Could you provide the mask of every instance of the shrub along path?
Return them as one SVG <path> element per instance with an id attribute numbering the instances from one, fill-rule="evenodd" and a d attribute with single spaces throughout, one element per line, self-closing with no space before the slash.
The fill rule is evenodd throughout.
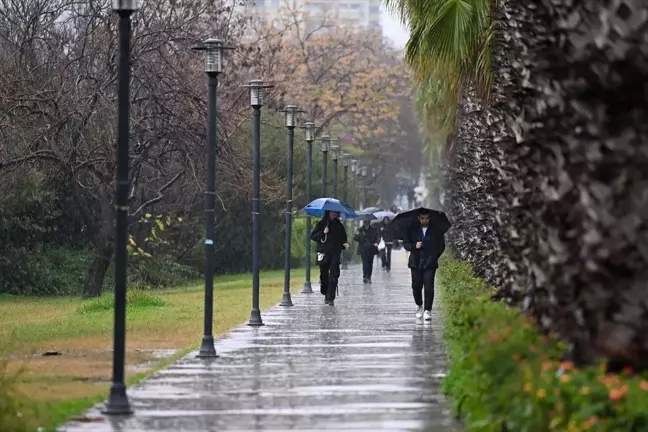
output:
<path id="1" fill-rule="evenodd" d="M 439 316 L 435 313 L 431 324 L 416 323 L 404 253 L 394 252 L 394 270 L 389 275 L 375 270 L 373 285 L 362 285 L 359 267 L 355 266 L 344 272 L 340 284 L 340 297 L 333 308 L 324 305 L 320 293 L 293 296 L 294 308 L 274 307 L 263 315 L 266 326 L 259 328 L 240 326 L 216 344 L 221 358 L 210 361 L 196 359 L 194 352 L 128 391 L 136 413 L 132 416 L 121 420 L 103 418 L 96 407 L 83 420 L 71 423 L 60 429 L 69 432 L 137 431 L 316 430 L 378 430 L 385 431 L 428 430 L 438 432 L 458 430 L 446 408 L 440 387 L 446 364 Z"/>

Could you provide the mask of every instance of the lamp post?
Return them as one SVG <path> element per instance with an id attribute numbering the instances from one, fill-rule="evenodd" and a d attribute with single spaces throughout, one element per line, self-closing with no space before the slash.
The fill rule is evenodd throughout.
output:
<path id="1" fill-rule="evenodd" d="M 280 306 L 293 306 L 290 293 L 291 255 L 292 212 L 293 165 L 294 135 L 294 130 L 297 125 L 297 121 L 298 113 L 305 112 L 292 105 L 288 105 L 283 111 L 285 114 L 285 124 L 288 130 L 288 146 L 287 169 L 287 192 L 286 201 L 285 222 L 286 226 L 285 231 L 285 250 L 284 273 L 284 290 Z"/>
<path id="2" fill-rule="evenodd" d="M 217 96 L 218 76 L 223 70 L 223 50 L 233 48 L 223 46 L 219 39 L 210 38 L 204 41 L 202 46 L 194 47 L 194 50 L 204 51 L 204 65 L 208 80 L 208 110 L 207 159 L 207 189 L 205 193 L 205 256 L 204 266 L 205 280 L 204 315 L 204 332 L 201 347 L 198 354 L 198 358 L 215 358 L 217 355 L 214 344 L 213 331 L 213 282 L 215 267 L 214 229 L 215 223 L 215 181 L 217 138 Z"/>
<path id="3" fill-rule="evenodd" d="M 342 153 L 343 177 L 343 201 L 347 204 L 348 194 L 348 173 L 350 162 L 350 155 L 347 153 Z M 342 257 L 343 258 L 342 263 L 342 269 L 348 269 L 348 251 L 344 249 Z"/>
<path id="4" fill-rule="evenodd" d="M 321 193 L 322 197 L 326 197 L 327 175 L 327 163 L 328 153 L 331 148 L 331 139 L 329 135 L 324 135 L 319 139 L 321 140 L 322 162 L 322 191 Z"/>
<path id="5" fill-rule="evenodd" d="M 367 188 L 366 180 L 367 174 L 367 168 L 368 167 L 364 166 L 361 168 L 362 184 L 362 208 L 366 208 L 367 200 L 367 196 L 366 192 Z"/>
<path id="6" fill-rule="evenodd" d="M 338 162 L 340 155 L 340 146 L 334 145 L 331 149 L 333 165 L 333 179 L 332 192 L 332 196 L 337 198 L 338 171 Z"/>
<path id="7" fill-rule="evenodd" d="M 250 88 L 250 104 L 253 109 L 253 168 L 252 197 L 252 221 L 253 225 L 252 240 L 252 271 L 253 275 L 252 298 L 252 306 L 248 325 L 253 326 L 264 326 L 261 316 L 259 305 L 259 282 L 260 260 L 260 179 L 261 160 L 260 149 L 260 111 L 264 101 L 264 95 L 265 89 L 273 87 L 258 79 L 256 80 L 251 80 L 248 85 L 241 86 Z"/>
<path id="8" fill-rule="evenodd" d="M 357 197 L 358 199 L 357 186 L 358 164 L 358 163 L 357 159 L 353 158 L 351 160 L 351 169 L 353 181 L 353 206 L 357 207 L 358 202 Z"/>
<path id="9" fill-rule="evenodd" d="M 307 144 L 307 170 L 306 193 L 306 202 L 309 203 L 311 199 L 312 162 L 312 144 L 315 139 L 315 123 L 311 122 L 304 123 L 305 135 L 305 140 Z M 311 218 L 308 214 L 306 217 L 306 255 L 305 282 L 301 293 L 308 294 L 312 294 L 313 292 L 311 284 L 311 242 L 310 238 L 311 226 Z"/>
<path id="10" fill-rule="evenodd" d="M 119 16 L 119 50 L 118 95 L 117 158 L 115 207 L 116 213 L 115 247 L 114 324 L 113 347 L 113 362 L 112 381 L 108 399 L 102 413 L 109 415 L 124 415 L 131 414 L 132 410 L 126 393 L 125 376 L 125 349 L 126 313 L 128 217 L 129 167 L 129 152 L 130 62 L 131 24 L 131 14 L 138 9 L 138 0 L 113 0 L 112 8 Z"/>

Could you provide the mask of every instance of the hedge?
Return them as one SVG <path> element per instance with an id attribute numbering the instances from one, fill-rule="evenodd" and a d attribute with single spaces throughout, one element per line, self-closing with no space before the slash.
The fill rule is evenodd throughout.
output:
<path id="1" fill-rule="evenodd" d="M 538 332 L 534 322 L 514 308 L 491 300 L 492 289 L 481 279 L 474 276 L 471 266 L 445 256 L 440 266 L 441 288 L 441 306 L 444 316 L 445 335 L 449 345 L 451 365 L 444 383 L 444 391 L 450 396 L 455 414 L 463 420 L 467 430 L 488 432 L 599 431 L 648 431 L 648 380 L 626 368 L 619 374 L 608 373 L 606 362 L 577 370 L 571 362 L 559 361 L 566 348 L 556 337 L 543 335 Z"/>

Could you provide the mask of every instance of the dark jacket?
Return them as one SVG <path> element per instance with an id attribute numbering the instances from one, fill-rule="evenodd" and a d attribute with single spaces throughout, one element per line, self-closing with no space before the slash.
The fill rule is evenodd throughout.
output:
<path id="1" fill-rule="evenodd" d="M 311 233 L 310 240 L 317 242 L 317 246 L 316 251 L 322 253 L 338 254 L 343 250 L 343 246 L 347 241 L 347 234 L 344 226 L 338 218 L 331 220 L 325 215 L 315 226 Z M 324 230 L 328 226 L 329 230 L 328 234 L 324 234 Z"/>
<path id="2" fill-rule="evenodd" d="M 377 253 L 377 248 L 373 245 L 379 243 L 380 239 L 380 235 L 378 229 L 372 226 L 366 227 L 364 225 L 359 228 L 354 237 L 354 238 L 358 243 L 358 247 L 357 254 L 372 253 Z"/>
<path id="3" fill-rule="evenodd" d="M 444 234 L 439 230 L 429 226 L 423 240 L 423 247 L 420 249 L 416 249 L 416 243 L 421 240 L 421 225 L 417 222 L 410 227 L 403 240 L 403 247 L 410 252 L 409 260 L 408 264 L 409 268 L 430 269 L 436 269 L 438 266 L 438 260 L 445 249 L 445 243 Z"/>
<path id="4" fill-rule="evenodd" d="M 380 235 L 386 244 L 392 243 L 393 245 L 394 239 L 393 229 L 390 224 L 384 225 L 386 224 L 382 224 L 380 228 Z"/>

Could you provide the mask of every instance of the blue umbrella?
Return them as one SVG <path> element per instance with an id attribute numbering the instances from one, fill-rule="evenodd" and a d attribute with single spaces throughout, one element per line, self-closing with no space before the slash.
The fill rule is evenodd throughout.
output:
<path id="1" fill-rule="evenodd" d="M 326 211 L 334 211 L 340 213 L 341 218 L 351 219 L 356 217 L 356 214 L 353 208 L 346 203 L 333 198 L 321 198 L 311 201 L 306 207 L 302 208 L 304 212 L 312 216 L 318 216 L 320 217 L 324 215 Z"/>

